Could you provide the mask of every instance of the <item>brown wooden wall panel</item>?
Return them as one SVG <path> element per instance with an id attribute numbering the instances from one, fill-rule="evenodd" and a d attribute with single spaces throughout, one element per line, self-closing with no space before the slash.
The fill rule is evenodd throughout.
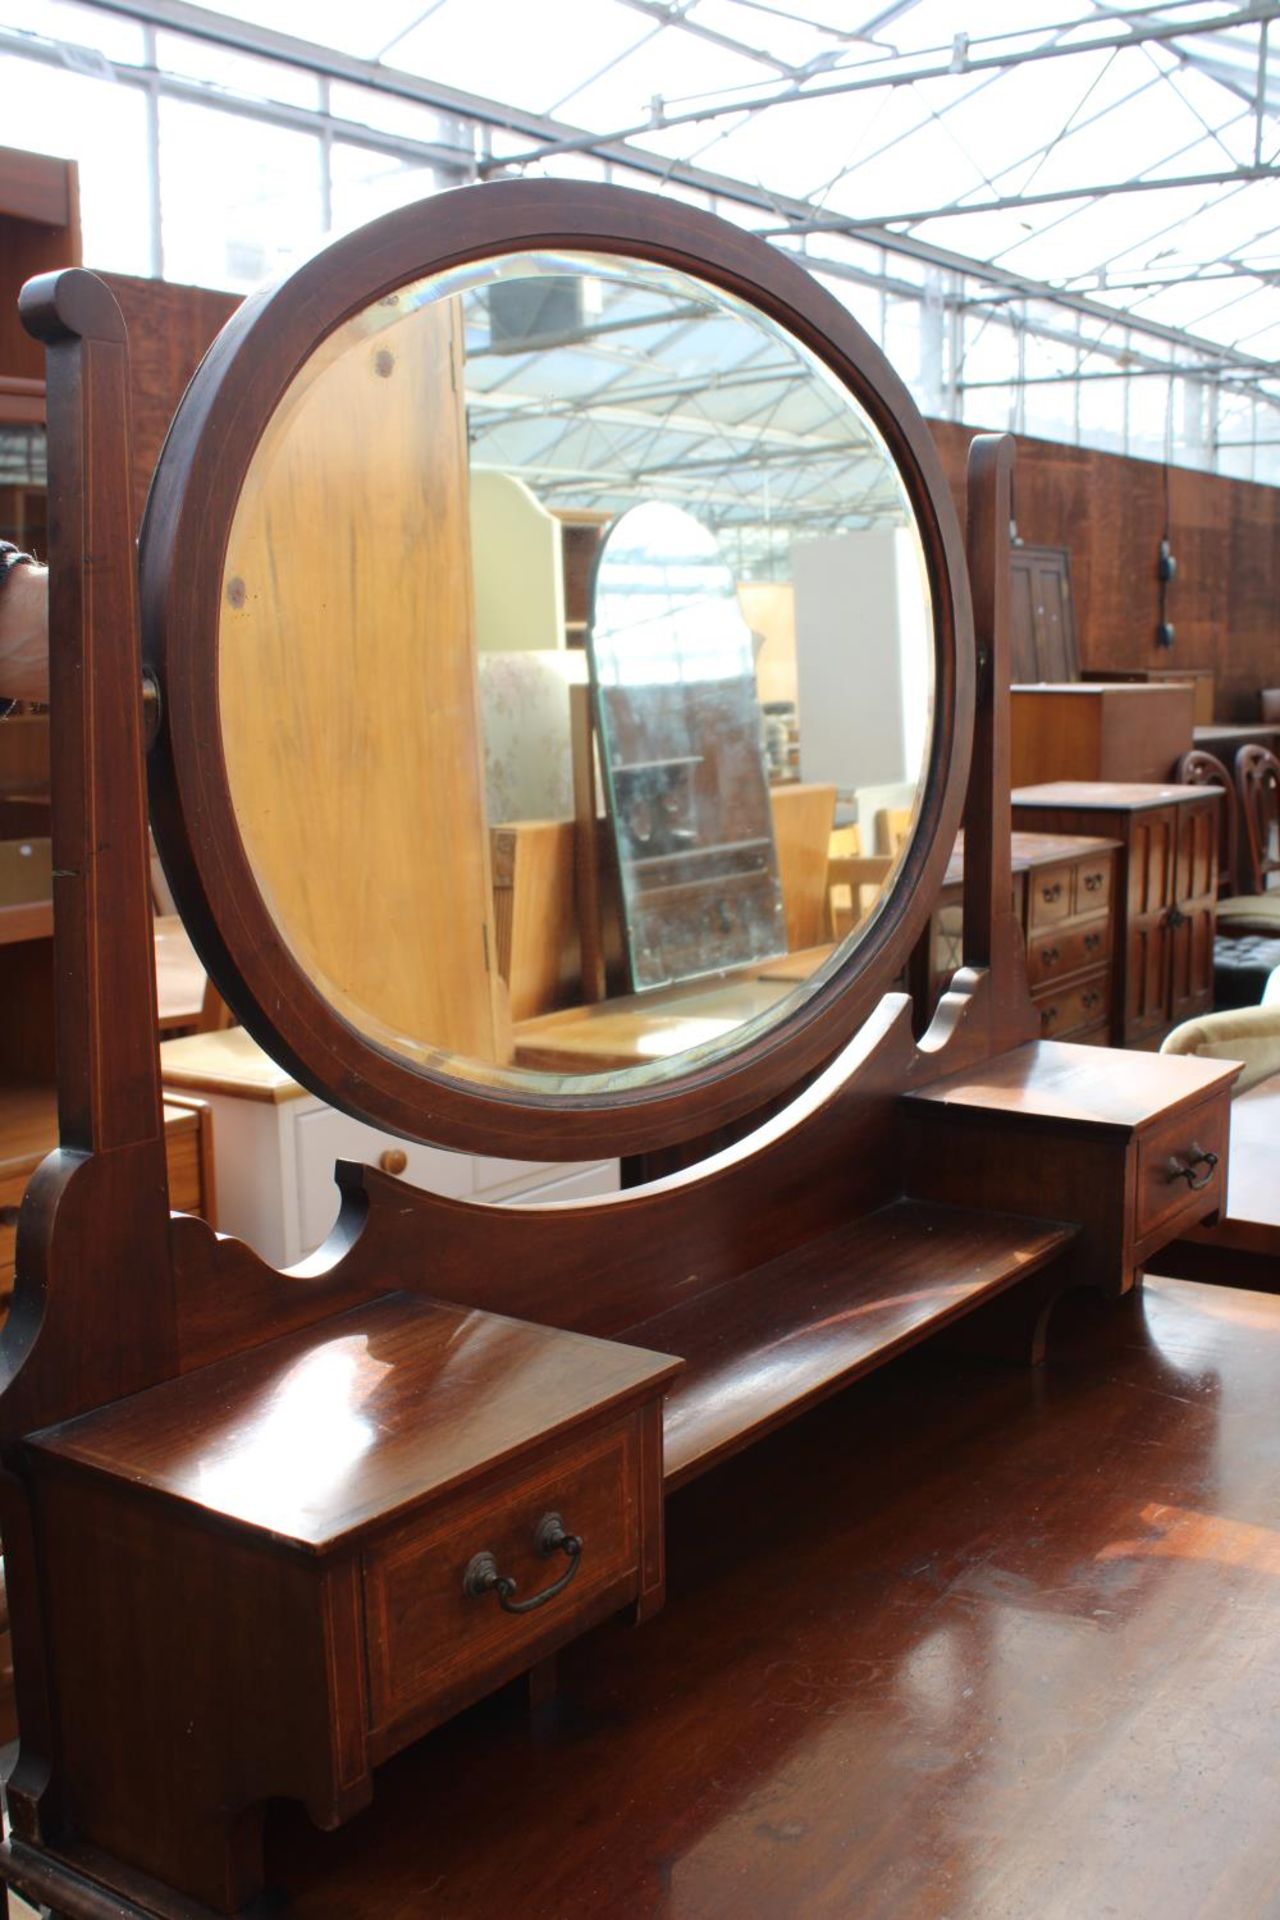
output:
<path id="1" fill-rule="evenodd" d="M 103 275 L 120 305 L 129 332 L 131 359 L 132 466 L 135 522 L 140 522 L 150 479 L 179 400 L 201 359 L 223 324 L 241 302 L 237 295 L 201 288 L 107 273 Z"/>
<path id="2" fill-rule="evenodd" d="M 1174 467 L 1169 472 L 1169 534 L 1179 570 L 1169 589 L 1167 611 L 1177 633 L 1173 651 L 1158 648 L 1159 590 L 1156 575 L 1158 544 L 1165 531 L 1165 471 L 1159 463 L 1018 437 L 1014 509 L 1020 538 L 1030 543 L 1070 548 L 1081 660 L 1085 668 L 1209 667 L 1216 674 L 1216 716 L 1221 722 L 1256 719 L 1258 689 L 1280 684 L 1280 489 Z M 934 420 L 930 425 L 961 513 L 966 450 L 975 430 Z"/>

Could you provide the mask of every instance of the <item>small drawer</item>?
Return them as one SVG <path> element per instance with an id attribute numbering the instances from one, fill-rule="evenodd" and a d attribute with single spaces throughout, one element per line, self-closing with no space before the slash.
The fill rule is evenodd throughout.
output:
<path id="1" fill-rule="evenodd" d="M 1225 1152 L 1230 1102 L 1225 1096 L 1168 1120 L 1139 1141 L 1135 1235 L 1139 1242 L 1162 1226 L 1202 1218 L 1221 1204 L 1225 1194 Z"/>
<path id="2" fill-rule="evenodd" d="M 1104 910 L 1110 901 L 1113 858 L 1109 853 L 1079 861 L 1074 870 L 1074 899 L 1073 912 L 1077 916 Z"/>
<path id="3" fill-rule="evenodd" d="M 1104 920 L 1095 924 L 1056 930 L 1036 936 L 1028 946 L 1028 978 L 1033 987 L 1096 967 L 1110 955 L 1110 923 Z"/>
<path id="4" fill-rule="evenodd" d="M 1034 871 L 1028 875 L 1028 924 L 1033 927 L 1055 924 L 1071 917 L 1073 909 L 1073 869 L 1069 866 Z"/>
<path id="5" fill-rule="evenodd" d="M 477 1697 L 520 1665 L 520 1655 L 536 1641 L 568 1639 L 580 1620 L 609 1588 L 623 1587 L 617 1604 L 638 1591 L 640 1542 L 638 1437 L 633 1420 L 588 1437 L 481 1497 L 465 1495 L 365 1553 L 364 1567 L 371 1726 L 376 1735 L 410 1719 L 419 1726 L 438 1700 L 442 1718 L 463 1700 Z M 470 1595 L 463 1582 L 474 1556 L 491 1553 L 500 1572 L 516 1580 L 515 1601 L 523 1601 L 561 1580 L 571 1563 L 562 1552 L 543 1558 L 534 1546 L 541 1521 L 552 1513 L 583 1543 L 573 1576 L 556 1596 L 528 1614 L 505 1612 L 495 1592 Z"/>
<path id="6" fill-rule="evenodd" d="M 1035 996 L 1035 1003 L 1040 1013 L 1043 1037 L 1063 1039 L 1080 1030 L 1098 1025 L 1105 1020 L 1109 1012 L 1110 994 L 1109 983 L 1105 975 L 1081 981 L 1057 991 L 1050 987 L 1041 989 Z"/>

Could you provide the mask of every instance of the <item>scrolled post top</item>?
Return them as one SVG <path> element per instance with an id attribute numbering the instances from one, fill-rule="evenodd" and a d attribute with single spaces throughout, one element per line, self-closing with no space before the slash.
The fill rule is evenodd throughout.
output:
<path id="1" fill-rule="evenodd" d="M 83 268 L 70 267 L 34 277 L 23 286 L 19 298 L 19 312 L 26 331 L 49 347 L 80 339 L 125 344 L 127 336 L 124 318 L 112 291 L 99 276 Z"/>

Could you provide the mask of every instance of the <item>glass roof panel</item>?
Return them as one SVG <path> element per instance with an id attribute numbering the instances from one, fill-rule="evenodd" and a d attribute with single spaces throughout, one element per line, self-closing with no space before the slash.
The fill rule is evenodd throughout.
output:
<path id="1" fill-rule="evenodd" d="M 597 72 L 626 70 L 630 52 L 662 34 L 653 21 L 614 0 L 556 0 L 553 24 L 544 8 L 535 5 L 513 6 L 509 0 L 445 0 L 425 12 L 425 16 L 385 56 L 392 64 L 448 85 L 541 113 L 562 110 L 575 119 L 582 119 L 581 85 Z M 648 107 L 648 93 L 634 95 L 625 117 L 643 119 Z M 670 48 L 666 78 L 671 79 Z"/>
<path id="2" fill-rule="evenodd" d="M 380 156 L 339 127 L 327 220 L 342 225 L 439 179 L 464 177 L 472 149 L 520 171 L 619 179 L 705 204 L 777 238 L 789 222 L 844 222 L 860 242 L 830 230 L 811 236 L 804 257 L 821 271 L 824 258 L 919 286 L 942 269 L 967 296 L 1023 301 L 1052 287 L 1114 308 L 1148 359 L 1165 350 L 1160 335 L 1137 331 L 1143 321 L 1221 343 L 1274 342 L 1280 316 L 1280 0 L 1259 0 L 1241 25 L 1242 0 L 972 0 L 962 12 L 943 0 L 554 0 L 362 0 L 228 0 L 211 11 L 286 41 L 233 51 L 199 39 L 196 13 L 158 35 L 162 65 L 256 106 L 263 121 L 327 98 L 332 114 L 406 140 L 458 148 L 459 166 L 434 153 Z M 0 0 L 0 24 L 77 47 L 137 72 L 145 58 L 140 26 L 86 0 Z M 917 302 L 835 279 L 835 294 L 888 335 L 889 351 L 913 377 L 929 349 Z M 710 329 L 669 327 L 660 341 L 664 373 L 693 380 L 742 370 L 715 364 Z M 326 95 L 289 57 L 289 36 L 375 65 L 331 79 Z M 634 363 L 599 346 L 584 354 L 566 344 L 564 374 L 573 383 L 638 378 Z M 225 244 L 244 262 L 242 285 L 268 241 L 237 175 L 240 228 Z M 705 402 L 722 429 L 748 417 L 753 390 L 724 383 Z M 313 223 L 308 159 L 288 159 L 301 237 Z M 421 106 L 377 89 L 377 62 L 388 77 L 413 75 L 429 95 Z M 477 96 L 484 139 L 448 99 L 431 104 L 432 85 Z M 1261 21 L 1269 20 L 1271 69 L 1261 122 L 1255 104 Z M 1003 324 L 991 333 L 1005 358 L 983 378 L 1016 381 L 1016 342 Z M 249 149 L 303 155 L 302 132 L 252 138 Z M 569 148 L 541 152 L 529 115 L 558 122 Z M 1031 325 L 1073 332 L 1079 314 L 1040 304 Z M 811 427 L 782 392 L 777 415 L 799 433 Z M 163 118 L 171 168 L 179 116 L 170 98 Z M 669 164 L 669 170 L 630 171 L 624 137 L 637 157 Z M 482 361 L 476 386 L 502 390 L 503 380 Z M 1134 184 L 1192 176 L 1193 185 L 1130 190 Z M 1218 180 L 1262 158 L 1264 177 Z M 1268 279 L 1224 275 L 1223 264 L 1252 266 Z"/>

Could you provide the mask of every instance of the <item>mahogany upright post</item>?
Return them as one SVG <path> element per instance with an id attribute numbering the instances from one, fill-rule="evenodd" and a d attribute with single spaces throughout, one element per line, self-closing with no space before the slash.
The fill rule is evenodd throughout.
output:
<path id="1" fill-rule="evenodd" d="M 24 324 L 46 346 L 50 468 L 50 647 L 55 1006 L 60 1144 L 32 1178 L 19 1220 L 15 1306 L 0 1346 L 0 1441 L 165 1378 L 174 1371 L 176 1347 L 168 1243 L 168 1191 L 159 1082 L 134 540 L 130 503 L 127 340 L 122 314 L 107 287 L 91 273 L 72 268 L 28 282 L 20 301 Z"/>
<path id="2" fill-rule="evenodd" d="M 967 474 L 967 555 L 973 599 L 977 669 L 973 750 L 964 821 L 965 837 L 963 922 L 964 960 L 967 966 L 1001 968 L 1006 944 L 996 935 L 999 922 L 1012 920 L 1010 769 L 1010 529 L 1015 441 L 1007 435 L 978 435 L 970 445 Z"/>

